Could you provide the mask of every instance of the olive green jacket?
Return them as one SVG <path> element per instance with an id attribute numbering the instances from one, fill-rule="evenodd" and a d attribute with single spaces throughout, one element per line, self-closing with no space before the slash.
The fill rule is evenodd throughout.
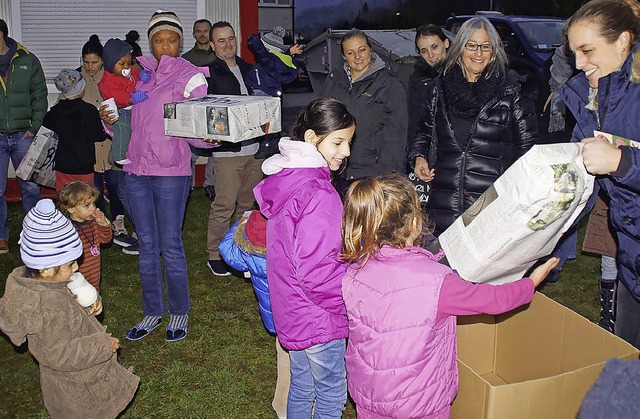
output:
<path id="1" fill-rule="evenodd" d="M 6 77 L 0 77 L 0 82 L 2 89 L 0 96 L 0 133 L 12 133 L 27 130 L 33 134 L 37 133 L 48 107 L 47 96 L 47 90 L 44 73 L 38 58 L 18 42 L 17 49 L 11 61 Z M 17 41 L 7 38 L 8 43 Z"/>

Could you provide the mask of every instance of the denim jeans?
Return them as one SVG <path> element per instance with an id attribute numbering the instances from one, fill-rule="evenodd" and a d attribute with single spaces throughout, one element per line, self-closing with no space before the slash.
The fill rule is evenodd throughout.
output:
<path id="1" fill-rule="evenodd" d="M 134 220 L 139 242 L 139 256 L 142 291 L 142 302 L 145 316 L 161 316 L 166 312 L 163 294 L 163 281 L 162 262 L 164 262 L 169 313 L 176 315 L 185 315 L 191 307 L 188 289 L 188 276 L 186 259 L 182 237 L 182 226 L 187 198 L 190 190 L 190 176 L 139 176 L 125 173 L 125 181 L 130 210 Z"/>
<path id="2" fill-rule="evenodd" d="M 103 193 L 104 187 L 106 185 L 107 192 L 110 205 L 110 220 L 113 222 L 118 215 L 124 215 L 124 208 L 120 199 L 119 188 L 119 175 L 117 171 L 113 170 L 106 170 L 102 173 L 98 172 L 94 172 L 94 183 L 100 192 L 97 200 L 96 205 L 102 212 L 105 212 L 105 201 Z"/>
<path id="3" fill-rule="evenodd" d="M 24 131 L 10 134 L 4 134 L 0 133 L 0 240 L 7 240 L 9 232 L 7 225 L 7 203 L 5 194 L 7 182 L 9 162 L 10 160 L 15 170 L 17 168 L 27 152 L 31 144 L 33 137 L 22 138 Z M 35 183 L 16 178 L 18 182 L 21 192 L 23 210 L 26 214 L 41 198 L 39 186 Z"/>
<path id="4" fill-rule="evenodd" d="M 314 409 L 313 417 L 317 419 L 340 418 L 346 402 L 347 394 L 346 367 L 344 357 L 346 349 L 346 339 L 338 339 L 303 350 L 289 352 L 290 358 L 291 380 L 287 405 L 287 419 L 311 418 Z"/>

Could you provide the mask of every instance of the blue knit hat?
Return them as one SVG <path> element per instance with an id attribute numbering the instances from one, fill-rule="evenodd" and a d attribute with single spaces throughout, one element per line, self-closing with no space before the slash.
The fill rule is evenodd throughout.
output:
<path id="1" fill-rule="evenodd" d="M 123 57 L 128 53 L 132 53 L 133 49 L 131 45 L 125 41 L 117 38 L 110 38 L 105 44 L 103 48 L 103 57 L 102 55 L 105 70 L 113 74 L 115 64 Z"/>
<path id="2" fill-rule="evenodd" d="M 23 221 L 23 228 L 19 240 L 21 259 L 28 268 L 41 269 L 51 268 L 63 265 L 79 258 L 82 254 L 82 243 L 76 230 L 70 221 L 59 211 L 55 207 L 51 199 L 42 199 L 28 212 Z"/>

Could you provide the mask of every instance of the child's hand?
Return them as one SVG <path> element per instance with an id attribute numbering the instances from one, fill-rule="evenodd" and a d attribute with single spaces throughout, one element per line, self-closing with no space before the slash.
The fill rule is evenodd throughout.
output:
<path id="1" fill-rule="evenodd" d="M 119 345 L 119 339 L 114 337 L 109 333 L 108 335 L 111 341 L 111 345 L 112 353 L 115 353 L 120 346 Z"/>
<path id="2" fill-rule="evenodd" d="M 138 103 L 140 103 L 148 99 L 148 96 L 146 92 L 142 91 L 135 91 L 131 93 L 131 101 L 132 105 L 134 105 Z"/>
<path id="3" fill-rule="evenodd" d="M 109 225 L 109 221 L 106 218 L 104 214 L 100 209 L 96 208 L 93 214 L 93 216 L 97 223 L 102 226 L 105 226 Z"/>
<path id="4" fill-rule="evenodd" d="M 94 303 L 89 307 L 88 308 L 89 315 L 99 315 L 102 311 L 103 307 L 102 304 L 102 300 L 100 296 L 98 296 L 98 297 Z"/>
<path id="5" fill-rule="evenodd" d="M 139 77 L 141 81 L 145 84 L 149 83 L 151 80 L 151 71 L 149 70 L 142 70 L 140 73 Z"/>
<path id="6" fill-rule="evenodd" d="M 534 283 L 536 287 L 544 280 L 552 269 L 556 267 L 560 260 L 559 258 L 553 257 L 543 264 L 539 266 L 533 271 L 529 277 Z"/>

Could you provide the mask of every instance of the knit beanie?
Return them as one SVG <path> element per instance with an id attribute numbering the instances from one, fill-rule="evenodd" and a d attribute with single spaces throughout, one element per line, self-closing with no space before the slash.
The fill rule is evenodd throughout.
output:
<path id="1" fill-rule="evenodd" d="M 35 269 L 43 269 L 57 267 L 78 259 L 82 254 L 82 243 L 76 230 L 69 219 L 56 209 L 51 199 L 42 199 L 28 212 L 23 221 L 23 228 L 19 240 L 21 259 L 27 267 Z"/>
<path id="2" fill-rule="evenodd" d="M 148 32 L 148 37 L 150 41 L 154 34 L 162 30 L 168 30 L 173 31 L 179 34 L 182 40 L 183 35 L 183 31 L 181 23 L 175 12 L 161 10 L 157 10 L 152 16 L 149 23 Z"/>
<path id="3" fill-rule="evenodd" d="M 289 49 L 284 43 L 284 37 L 286 33 L 285 29 L 281 26 L 275 26 L 271 32 L 263 34 L 260 38 L 267 49 L 279 52 L 285 52 Z"/>
<path id="4" fill-rule="evenodd" d="M 117 62 L 128 53 L 132 53 L 133 49 L 131 45 L 127 42 L 116 38 L 110 38 L 105 44 L 103 50 L 103 57 L 104 69 L 110 73 L 114 74 L 114 67 Z"/>
<path id="5" fill-rule="evenodd" d="M 78 96 L 84 91 L 86 83 L 80 72 L 72 69 L 62 69 L 54 79 L 54 83 L 56 87 L 62 94 L 62 96 L 68 99 Z"/>

